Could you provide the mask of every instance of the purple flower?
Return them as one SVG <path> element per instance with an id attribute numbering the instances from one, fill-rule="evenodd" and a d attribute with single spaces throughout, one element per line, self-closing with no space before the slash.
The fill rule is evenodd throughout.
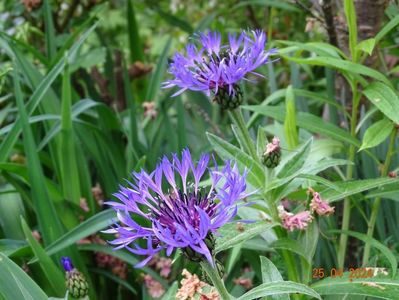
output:
<path id="1" fill-rule="evenodd" d="M 74 267 L 70 258 L 68 257 L 61 257 L 61 262 L 65 271 L 68 272 L 72 271 L 74 268 Z"/>
<path id="2" fill-rule="evenodd" d="M 241 175 L 236 165 L 226 161 L 224 167 L 219 169 L 215 161 L 213 170 L 209 168 L 210 157 L 206 154 L 202 155 L 196 165 L 192 160 L 189 149 L 184 149 L 180 160 L 175 153 L 172 160 L 164 156 L 153 172 L 149 173 L 142 171 L 138 173 L 133 173 L 134 183 L 129 182 L 129 187 L 120 187 L 119 191 L 113 195 L 122 202 L 108 202 L 117 212 L 119 224 L 115 224 L 114 228 L 105 231 L 109 233 L 117 233 L 117 238 L 109 243 L 116 245 L 115 249 L 126 248 L 134 254 L 148 256 L 135 267 L 142 267 L 152 259 L 159 251 L 165 250 L 168 257 L 176 248 L 199 255 L 213 264 L 212 247 L 209 243 L 217 229 L 234 218 L 237 212 L 237 201 L 247 197 L 246 188 L 246 171 Z M 207 191 L 200 187 L 200 182 L 208 173 L 211 185 Z"/>
<path id="3" fill-rule="evenodd" d="M 181 89 L 172 96 L 180 94 L 186 90 L 203 91 L 209 96 L 211 91 L 216 96 L 220 90 L 226 92 L 230 95 L 234 95 L 238 89 L 237 83 L 248 73 L 252 73 L 261 76 L 261 75 L 252 71 L 269 61 L 269 56 L 277 52 L 275 49 L 265 51 L 266 39 L 266 35 L 262 30 L 257 30 L 250 33 L 243 31 L 238 37 L 229 33 L 229 45 L 221 45 L 221 35 L 217 32 L 210 32 L 207 34 L 199 33 L 198 39 L 201 46 L 198 50 L 194 44 L 188 44 L 186 48 L 187 55 L 176 53 L 170 66 L 169 71 L 175 78 L 168 81 L 164 82 L 163 87 L 168 88 L 176 86 Z"/>

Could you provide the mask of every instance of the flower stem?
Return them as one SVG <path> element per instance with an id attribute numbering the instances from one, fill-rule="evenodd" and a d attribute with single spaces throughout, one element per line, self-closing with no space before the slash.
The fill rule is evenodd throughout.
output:
<path id="1" fill-rule="evenodd" d="M 368 223 L 367 238 L 363 254 L 363 258 L 362 263 L 364 267 L 368 262 L 370 255 L 371 243 L 371 239 L 374 233 L 374 229 L 378 214 L 381 201 L 381 197 L 377 197 L 374 202 L 372 208 L 370 219 Z M 385 177 L 388 173 L 391 160 L 392 156 L 394 152 L 395 138 L 396 138 L 397 130 L 398 129 L 394 128 L 390 136 L 390 140 L 384 164 L 381 170 L 381 175 Z"/>
<path id="2" fill-rule="evenodd" d="M 237 134 L 239 137 L 240 141 L 239 141 L 245 149 L 255 161 L 259 161 L 259 158 L 256 151 L 253 140 L 252 139 L 247 128 L 242 114 L 240 108 L 238 108 L 231 111 L 229 111 L 229 115 L 233 123 L 237 128 L 238 130 Z"/>
<path id="3" fill-rule="evenodd" d="M 230 300 L 234 299 L 228 292 L 225 286 L 223 281 L 220 277 L 218 271 L 210 265 L 208 261 L 202 261 L 200 264 L 203 269 L 207 274 L 211 280 L 214 286 L 218 292 L 222 300 Z"/>
<path id="4" fill-rule="evenodd" d="M 351 84 L 352 94 L 352 109 L 350 127 L 352 137 L 356 138 L 356 131 L 358 111 L 358 107 L 360 100 L 360 95 L 357 90 L 357 82 L 355 79 Z M 348 237 L 348 235 L 341 233 L 338 249 L 338 268 L 342 268 L 344 267 L 346 252 Z M 344 200 L 343 212 L 342 225 L 341 227 L 342 231 L 346 231 L 349 229 L 351 208 L 351 203 L 350 198 L 346 197 Z M 348 156 L 348 160 L 353 163 L 355 159 L 356 151 L 355 146 L 351 144 L 349 149 Z M 347 168 L 346 176 L 346 180 L 351 180 L 353 176 L 354 164 L 349 164 Z"/>

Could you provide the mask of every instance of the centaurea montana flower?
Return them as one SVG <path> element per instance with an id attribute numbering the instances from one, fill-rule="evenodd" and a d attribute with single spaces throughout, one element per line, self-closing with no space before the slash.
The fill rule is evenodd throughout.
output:
<path id="1" fill-rule="evenodd" d="M 265 50 L 266 42 L 266 34 L 260 30 L 256 30 L 251 33 L 243 31 L 238 37 L 233 34 L 229 34 L 229 45 L 221 45 L 221 36 L 219 32 L 198 33 L 199 50 L 193 42 L 186 46 L 186 56 L 180 53 L 175 54 L 169 68 L 169 72 L 174 76 L 174 79 L 164 82 L 163 87 L 168 88 L 176 86 L 180 88 L 173 96 L 178 95 L 186 90 L 204 91 L 209 97 L 212 91 L 215 101 L 225 109 L 233 109 L 239 106 L 242 101 L 242 97 L 238 82 L 243 79 L 248 73 L 263 76 L 253 71 L 259 67 L 269 62 L 270 55 L 277 52 L 275 49 Z"/>
<path id="2" fill-rule="evenodd" d="M 116 210 L 120 226 L 117 222 L 114 228 L 105 231 L 117 234 L 117 238 L 109 243 L 116 245 L 116 249 L 125 248 L 135 254 L 148 257 L 135 267 L 141 267 L 148 263 L 156 254 L 165 249 L 168 257 L 175 249 L 180 248 L 185 253 L 197 255 L 196 259 L 206 259 L 214 266 L 212 249 L 214 241 L 213 236 L 220 227 L 234 218 L 237 213 L 238 201 L 248 196 L 246 192 L 246 172 L 240 173 L 236 165 L 226 160 L 224 168 L 218 168 L 215 161 L 213 169 L 209 167 L 210 155 L 202 154 L 197 164 L 193 163 L 189 149 L 184 149 L 180 160 L 175 153 L 171 162 L 165 155 L 152 173 L 148 173 L 144 171 L 133 173 L 134 183 L 130 182 L 128 187 L 120 187 L 119 191 L 113 195 L 122 202 L 108 202 Z M 208 174 L 212 185 L 207 192 L 200 188 L 200 180 Z"/>

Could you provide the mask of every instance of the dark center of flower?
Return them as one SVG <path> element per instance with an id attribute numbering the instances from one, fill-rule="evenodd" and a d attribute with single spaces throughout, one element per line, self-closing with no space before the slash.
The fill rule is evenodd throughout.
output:
<path id="1" fill-rule="evenodd" d="M 177 194 L 173 193 L 168 196 L 168 202 L 162 199 L 158 199 L 159 203 L 159 213 L 153 211 L 153 217 L 163 226 L 169 229 L 173 235 L 176 231 L 176 223 L 186 228 L 186 223 L 192 226 L 195 230 L 199 230 L 200 222 L 200 215 L 198 211 L 198 208 L 202 210 L 211 218 L 214 216 L 216 203 L 214 201 L 213 195 L 209 195 L 200 191 L 196 193 L 194 192 L 184 193 L 179 190 Z"/>

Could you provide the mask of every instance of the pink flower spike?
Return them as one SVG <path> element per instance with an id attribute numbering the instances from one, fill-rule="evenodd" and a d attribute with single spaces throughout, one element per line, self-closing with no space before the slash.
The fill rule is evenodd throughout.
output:
<path id="1" fill-rule="evenodd" d="M 319 193 L 314 191 L 311 189 L 308 190 L 313 194 L 313 197 L 310 204 L 310 209 L 312 213 L 315 212 L 322 217 L 323 215 L 328 216 L 334 213 L 335 208 L 330 206 L 328 202 L 322 200 Z"/>
<path id="2" fill-rule="evenodd" d="M 292 231 L 296 229 L 303 230 L 305 230 L 310 222 L 311 222 L 313 218 L 310 212 L 311 211 L 303 211 L 296 214 L 290 213 L 286 211 L 282 205 L 278 206 L 279 216 L 281 218 L 283 227 L 288 230 Z"/>

